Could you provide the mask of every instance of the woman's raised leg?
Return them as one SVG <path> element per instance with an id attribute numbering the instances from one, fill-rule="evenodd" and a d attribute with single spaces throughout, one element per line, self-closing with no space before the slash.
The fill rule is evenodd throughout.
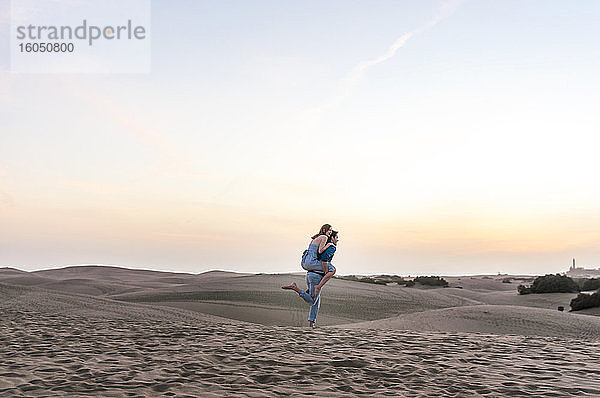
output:
<path id="1" fill-rule="evenodd" d="M 316 298 L 319 293 L 321 289 L 329 280 L 335 274 L 336 270 L 337 269 L 333 268 L 333 271 L 328 271 L 317 285 L 315 286 L 313 295 L 311 297 Z"/>

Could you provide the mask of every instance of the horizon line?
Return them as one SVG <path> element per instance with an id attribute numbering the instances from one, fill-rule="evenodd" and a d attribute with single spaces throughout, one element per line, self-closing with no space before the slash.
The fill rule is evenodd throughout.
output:
<path id="1" fill-rule="evenodd" d="M 81 264 L 71 264 L 52 267 L 53 266 L 28 270 L 21 269 L 15 266 L 4 265 L 0 266 L 0 269 L 13 269 L 25 272 L 34 272 L 52 270 L 56 270 L 79 267 L 89 267 L 93 266 L 97 267 L 116 268 L 132 270 L 147 271 L 170 273 L 186 274 L 191 275 L 199 275 L 210 272 L 225 272 L 241 274 L 265 275 L 305 274 L 304 270 L 285 272 L 267 272 L 245 271 L 215 268 L 197 272 L 191 272 L 178 270 L 166 269 L 139 268 L 113 264 L 91 263 L 83 263 Z M 539 276 L 539 273 L 528 273 L 512 274 L 499 272 L 493 273 L 484 273 L 460 274 L 453 273 L 451 274 L 437 274 L 439 276 L 456 277 L 467 276 Z M 429 273 L 417 273 L 413 274 L 409 273 L 390 274 L 389 272 L 374 272 L 372 273 L 350 273 L 346 274 L 340 273 L 339 276 L 347 276 L 356 275 L 361 276 L 384 275 L 395 275 L 405 277 L 430 276 L 435 274 Z M 566 274 L 567 271 L 564 271 L 560 274 Z M 550 271 L 549 274 L 555 274 Z"/>

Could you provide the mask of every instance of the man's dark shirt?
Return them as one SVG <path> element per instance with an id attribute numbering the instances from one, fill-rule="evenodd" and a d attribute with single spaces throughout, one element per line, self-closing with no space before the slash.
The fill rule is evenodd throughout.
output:
<path id="1" fill-rule="evenodd" d="M 318 260 L 322 261 L 323 262 L 331 262 L 336 250 L 336 246 L 334 245 L 330 245 L 324 252 L 317 256 Z"/>

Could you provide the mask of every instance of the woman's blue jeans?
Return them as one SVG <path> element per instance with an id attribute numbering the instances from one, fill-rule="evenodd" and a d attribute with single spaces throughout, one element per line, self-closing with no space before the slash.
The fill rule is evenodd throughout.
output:
<path id="1" fill-rule="evenodd" d="M 302 289 L 299 294 L 301 298 L 310 305 L 309 315 L 308 320 L 314 322 L 315 322 L 319 310 L 320 304 L 320 293 L 313 299 L 312 295 L 314 292 L 314 287 L 319 284 L 323 277 L 323 276 L 313 272 L 307 272 L 306 276 L 306 280 L 308 287 L 308 292 Z"/>

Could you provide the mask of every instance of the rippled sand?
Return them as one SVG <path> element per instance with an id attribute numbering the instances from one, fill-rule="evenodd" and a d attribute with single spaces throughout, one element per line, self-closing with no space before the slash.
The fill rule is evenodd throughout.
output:
<path id="1" fill-rule="evenodd" d="M 556 320 L 549 309 L 487 304 L 469 306 L 470 300 L 441 296 L 450 293 L 449 288 L 433 292 L 438 296 L 428 301 L 434 306 L 459 302 L 466 305 L 451 306 L 379 319 L 333 325 L 312 330 L 304 327 L 268 325 L 240 321 L 170 306 L 113 300 L 105 294 L 95 296 L 6 283 L 6 278 L 0 286 L 0 396 L 264 396 L 297 395 L 334 396 L 347 395 L 416 397 L 513 396 L 549 397 L 554 396 L 600 396 L 600 333 L 596 329 L 598 317 L 556 313 Z M 490 325 L 501 325 L 504 318 L 509 326 L 494 333 L 481 333 Z M 366 298 L 380 287 L 370 287 L 361 294 Z M 414 296 L 426 302 L 426 296 L 413 292 Z M 521 335 L 513 333 L 519 325 L 523 326 Z M 464 329 L 484 327 L 475 331 L 459 330 L 464 323 Z M 528 325 L 536 325 L 537 333 L 531 333 Z M 568 331 L 568 325 L 585 332 Z M 452 330 L 432 330 L 445 325 Z M 264 276 L 266 286 L 269 279 L 280 277 Z M 390 300 L 391 295 L 382 294 L 382 299 Z M 469 295 L 483 294 L 474 290 Z"/>

